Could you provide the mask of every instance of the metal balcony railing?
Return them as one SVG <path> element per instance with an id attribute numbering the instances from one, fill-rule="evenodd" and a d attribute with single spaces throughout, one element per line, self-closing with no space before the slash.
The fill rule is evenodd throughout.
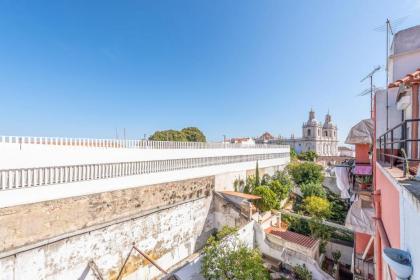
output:
<path id="1" fill-rule="evenodd" d="M 363 260 L 360 255 L 359 257 L 355 252 L 353 257 L 354 267 L 354 279 L 359 280 L 374 280 L 375 278 L 375 264 L 373 260 Z"/>
<path id="2" fill-rule="evenodd" d="M 414 147 L 418 147 L 418 144 L 420 141 L 419 137 L 411 138 L 411 131 L 414 126 L 419 127 L 420 119 L 407 119 L 399 124 L 392 128 L 387 131 L 377 139 L 377 158 L 380 162 L 389 163 L 391 167 L 393 167 L 400 163 L 399 167 L 403 169 L 405 176 L 408 170 L 409 163 L 414 162 L 420 162 L 420 157 L 419 159 L 418 153 L 413 156 L 411 151 Z"/>
<path id="3" fill-rule="evenodd" d="M 86 164 L 79 165 L 57 166 L 29 168 L 13 169 L 0 170 L 0 191 L 21 188 L 60 184 L 102 179 L 114 178 L 126 176 L 138 175 L 179 170 L 237 163 L 253 161 L 286 158 L 290 156 L 288 152 L 283 153 L 272 153 L 245 155 L 208 157 L 177 159 L 141 161 L 112 163 Z"/>

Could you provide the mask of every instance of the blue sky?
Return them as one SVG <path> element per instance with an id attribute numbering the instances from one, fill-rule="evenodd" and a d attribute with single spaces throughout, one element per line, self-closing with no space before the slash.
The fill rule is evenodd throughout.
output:
<path id="1" fill-rule="evenodd" d="M 420 0 L 399 0 L 305 1 L 285 0 L 257 1 L 239 0 L 67 1 L 38 1 L 0 0 L 0 135 L 20 135 L 113 138 L 117 127 L 121 133 L 124 127 L 128 138 L 138 138 L 158 130 L 196 126 L 202 129 L 210 140 L 221 140 L 223 136 L 256 136 L 268 131 L 275 135 L 300 135 L 302 122 L 306 120 L 309 109 L 313 107 L 320 121 L 329 110 L 339 127 L 340 139 L 344 139 L 350 127 L 361 119 L 369 117 L 369 98 L 355 96 L 369 85 L 360 83 L 360 79 L 376 65 L 383 65 L 385 60 L 385 34 L 374 30 L 378 26 L 382 25 L 387 17 L 394 19 L 408 16 L 399 29 L 420 23 Z M 377 79 L 379 86 L 384 84 L 384 72 L 380 72 Z"/>

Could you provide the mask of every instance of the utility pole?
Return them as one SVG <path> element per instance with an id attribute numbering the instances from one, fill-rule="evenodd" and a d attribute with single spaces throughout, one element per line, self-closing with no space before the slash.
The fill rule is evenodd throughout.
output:
<path id="1" fill-rule="evenodd" d="M 386 67 L 385 71 L 386 75 L 386 129 L 388 132 L 389 126 L 389 98 L 388 94 L 389 74 L 389 34 L 390 32 L 393 36 L 393 32 L 390 21 L 387 17 L 386 24 Z"/>

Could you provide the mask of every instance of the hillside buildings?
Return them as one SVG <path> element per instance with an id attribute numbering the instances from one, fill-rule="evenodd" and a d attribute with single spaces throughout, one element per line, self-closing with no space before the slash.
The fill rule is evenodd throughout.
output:
<path id="1" fill-rule="evenodd" d="M 308 120 L 302 124 L 302 138 L 295 138 L 293 134 L 290 138 L 273 137 L 268 131 L 256 139 L 256 143 L 280 143 L 289 145 L 298 153 L 310 151 L 314 151 L 320 156 L 339 156 L 338 145 L 338 128 L 332 121 L 332 116 L 328 113 L 325 117 L 324 123 L 318 122 L 315 116 L 315 112 L 311 109 Z"/>

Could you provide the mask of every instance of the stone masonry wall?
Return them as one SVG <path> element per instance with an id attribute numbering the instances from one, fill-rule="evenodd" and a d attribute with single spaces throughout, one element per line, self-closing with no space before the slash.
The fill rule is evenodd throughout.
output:
<path id="1" fill-rule="evenodd" d="M 135 188 L 64 199 L 0 209 L 0 253 L 44 240 L 54 238 L 91 227 L 114 221 L 122 218 L 145 213 L 150 210 L 198 198 L 210 196 L 214 186 L 214 176 L 195 179 Z"/>
<path id="2" fill-rule="evenodd" d="M 149 215 L 119 223 L 103 228 L 68 238 L 34 249 L 0 259 L 0 280 L 7 280 L 11 279 L 18 280 L 36 279 L 67 280 L 81 279 L 86 280 L 97 280 L 88 265 L 89 261 L 94 261 L 103 279 L 115 280 L 134 242 L 139 249 L 146 253 L 162 267 L 167 270 L 172 266 L 194 253 L 197 246 L 197 242 L 202 243 L 213 230 L 212 215 L 208 216 L 210 211 L 212 196 L 196 199 Z M 133 279 L 153 279 L 162 274 L 140 255 L 136 251 L 129 257 L 122 274 L 122 279 L 126 280 Z"/>

